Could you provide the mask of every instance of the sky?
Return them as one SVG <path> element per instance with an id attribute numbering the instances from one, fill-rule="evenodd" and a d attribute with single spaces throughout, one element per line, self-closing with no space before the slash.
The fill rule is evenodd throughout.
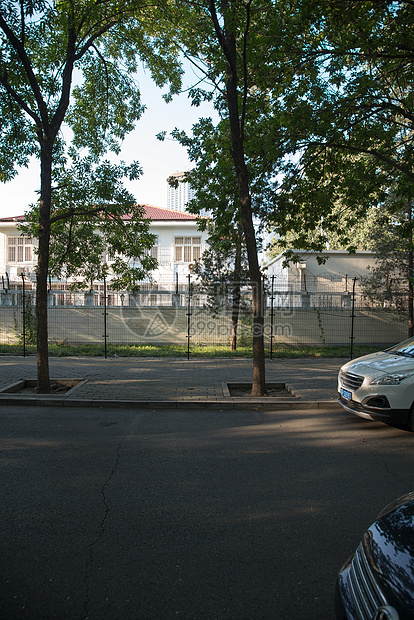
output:
<path id="1" fill-rule="evenodd" d="M 143 175 L 135 181 L 124 184 L 140 204 L 149 204 L 159 207 L 167 207 L 167 193 L 168 189 L 167 178 L 173 173 L 191 169 L 191 164 L 187 157 L 186 149 L 167 137 L 162 143 L 156 139 L 156 134 L 166 130 L 168 135 L 175 127 L 190 132 L 192 126 L 201 117 L 214 116 L 212 104 L 206 103 L 199 107 L 193 107 L 186 94 L 180 95 L 167 104 L 162 98 L 162 92 L 152 81 L 149 75 L 142 72 L 137 78 L 141 88 L 141 100 L 148 108 L 137 123 L 135 130 L 128 135 L 123 144 L 119 159 L 129 163 L 134 160 L 138 161 L 143 169 Z M 36 201 L 40 182 L 39 161 L 34 159 L 28 168 L 21 168 L 18 175 L 11 181 L 0 185 L 0 218 L 21 215 Z M 190 84 L 192 75 L 187 75 L 187 80 Z"/>

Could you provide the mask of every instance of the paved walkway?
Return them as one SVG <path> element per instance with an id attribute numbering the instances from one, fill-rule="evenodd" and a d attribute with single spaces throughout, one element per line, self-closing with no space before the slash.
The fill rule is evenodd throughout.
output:
<path id="1" fill-rule="evenodd" d="M 186 406 L 232 408 L 257 405 L 275 408 L 329 406 L 336 404 L 336 382 L 338 370 L 345 360 L 341 359 L 275 359 L 266 361 L 266 384 L 285 383 L 287 390 L 278 395 L 259 398 L 231 395 L 231 384 L 252 383 L 252 360 L 242 359 L 202 359 L 152 358 L 50 358 L 50 375 L 52 379 L 75 379 L 80 380 L 76 386 L 64 394 L 38 395 L 20 389 L 24 382 L 36 380 L 36 358 L 0 356 L 0 405 L 19 404 L 47 404 L 65 406 L 174 407 Z"/>

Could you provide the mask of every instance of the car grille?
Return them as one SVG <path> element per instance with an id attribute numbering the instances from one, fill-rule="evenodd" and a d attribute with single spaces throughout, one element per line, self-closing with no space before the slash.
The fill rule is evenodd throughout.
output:
<path id="1" fill-rule="evenodd" d="M 378 608 L 387 604 L 386 600 L 373 576 L 366 557 L 361 542 L 351 563 L 349 574 L 349 580 L 350 592 L 356 614 L 360 620 L 370 620 L 374 615 Z"/>
<path id="2" fill-rule="evenodd" d="M 356 401 L 352 401 L 342 398 L 339 394 L 338 402 L 347 409 L 353 411 L 359 412 L 363 412 L 366 410 L 365 409 L 362 404 Z"/>
<path id="3" fill-rule="evenodd" d="M 362 384 L 365 377 L 358 375 L 348 372 L 341 371 L 340 376 L 340 380 L 343 387 L 353 390 L 358 389 Z"/>

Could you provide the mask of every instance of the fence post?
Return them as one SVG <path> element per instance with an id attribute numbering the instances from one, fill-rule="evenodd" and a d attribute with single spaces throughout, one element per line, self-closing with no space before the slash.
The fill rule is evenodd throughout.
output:
<path id="1" fill-rule="evenodd" d="M 190 342 L 191 318 L 191 277 L 189 273 L 188 275 L 188 296 L 187 317 L 187 360 L 191 359 L 190 358 Z"/>
<path id="2" fill-rule="evenodd" d="M 10 283 L 8 274 L 9 273 L 5 272 L 6 280 L 7 282 L 5 286 L 5 282 L 3 274 L 2 276 L 2 283 L 1 304 L 3 306 L 8 306 L 12 305 L 12 296 L 10 292 L 9 291 L 10 287 Z"/>
<path id="3" fill-rule="evenodd" d="M 106 280 L 105 275 L 103 279 L 104 285 L 104 310 L 103 314 L 104 318 L 104 336 L 103 334 L 104 340 L 104 356 L 106 360 L 107 358 L 107 337 L 108 339 L 107 330 L 107 305 L 106 284 Z"/>
<path id="4" fill-rule="evenodd" d="M 270 317 L 271 321 L 270 322 L 271 331 L 270 338 L 270 359 L 273 359 L 273 337 L 274 315 L 274 275 L 272 275 L 271 282 L 271 313 Z"/>
<path id="5" fill-rule="evenodd" d="M 178 276 L 178 272 L 176 272 L 175 275 L 175 293 L 172 293 L 172 307 L 176 308 L 180 307 L 180 296 L 179 291 Z"/>
<path id="6" fill-rule="evenodd" d="M 26 308 L 25 291 L 25 287 L 24 274 L 23 272 L 19 275 L 21 275 L 22 281 L 22 298 L 23 308 L 22 312 L 23 320 L 23 357 L 27 356 L 26 355 Z"/>
<path id="7" fill-rule="evenodd" d="M 356 282 L 358 278 L 354 277 L 353 279 L 352 296 L 352 301 L 351 322 L 351 326 L 350 347 L 350 358 L 352 361 L 353 357 L 353 353 L 354 335 L 354 329 L 355 307 L 355 290 Z"/>

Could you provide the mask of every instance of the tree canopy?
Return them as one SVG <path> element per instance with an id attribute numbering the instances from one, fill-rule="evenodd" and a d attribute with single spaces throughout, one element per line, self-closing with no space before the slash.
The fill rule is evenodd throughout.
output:
<path id="1" fill-rule="evenodd" d="M 286 135 L 291 153 L 297 156 L 285 159 L 280 176 L 268 190 L 268 194 L 275 207 L 269 221 L 282 238 L 289 231 L 298 231 L 296 244 L 306 241 L 306 232 L 321 225 L 322 218 L 325 231 L 329 229 L 342 236 L 342 243 L 354 249 L 352 235 L 347 234 L 370 207 L 383 205 L 389 191 L 402 197 L 410 196 L 413 173 L 413 100 L 412 83 L 414 52 L 413 6 L 403 0 L 395 2 L 344 2 L 339 0 L 328 5 L 309 3 L 318 34 L 308 55 L 318 70 L 306 90 L 295 90 L 295 96 L 283 96 Z M 338 213 L 342 213 L 350 225 L 341 229 Z M 313 239 L 312 248 L 320 250 L 325 240 Z"/>
<path id="2" fill-rule="evenodd" d="M 144 110 L 136 77 L 142 60 L 159 86 L 170 80 L 171 92 L 179 91 L 181 70 L 177 61 L 177 49 L 171 45 L 168 32 L 171 25 L 162 9 L 162 5 L 149 5 L 143 0 L 116 2 L 111 1 L 61 2 L 55 4 L 42 0 L 37 2 L 8 0 L 0 2 L 0 29 L 2 54 L 0 60 L 1 113 L 0 118 L 2 148 L 0 164 L 1 180 L 6 180 L 16 174 L 17 167 L 27 164 L 29 155 L 41 156 L 40 147 L 46 143 L 55 143 L 63 122 L 71 127 L 73 134 L 72 145 L 77 148 L 86 148 L 95 158 L 110 150 L 118 153 L 122 139 L 132 129 Z"/>

